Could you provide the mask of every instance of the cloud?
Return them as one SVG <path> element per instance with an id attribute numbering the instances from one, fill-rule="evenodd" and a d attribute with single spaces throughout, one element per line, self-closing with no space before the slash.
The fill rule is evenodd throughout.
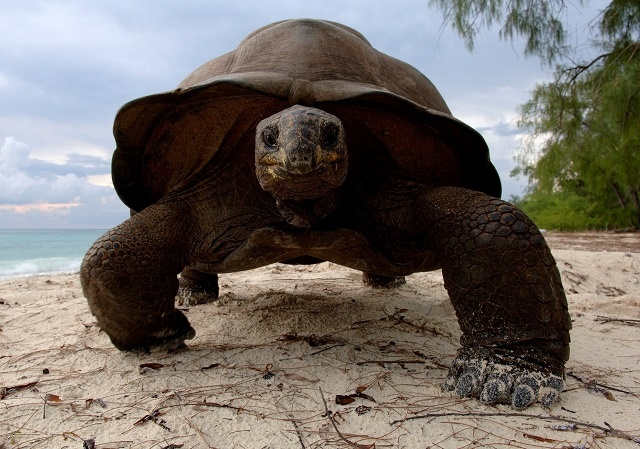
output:
<path id="1" fill-rule="evenodd" d="M 490 144 L 493 159 L 510 162 L 517 143 L 505 134 L 516 113 L 516 106 L 527 100 L 529 90 L 545 76 L 537 61 L 524 59 L 516 53 L 523 45 L 501 42 L 492 31 L 483 32 L 473 53 L 469 53 L 458 36 L 447 27 L 442 28 L 442 12 L 430 8 L 421 0 L 399 0 L 392 2 L 363 2 L 359 0 L 328 0 L 320 2 L 301 2 L 297 0 L 193 1 L 154 0 L 124 1 L 102 0 L 20 0 L 3 4 L 0 25 L 4 39 L 0 40 L 0 138 L 14 136 L 13 141 L 5 139 L 0 176 L 0 227 L 15 226 L 16 218 L 46 221 L 48 215 L 76 227 L 88 218 L 94 227 L 96 222 L 118 222 L 117 214 L 126 215 L 112 188 L 103 184 L 109 172 L 108 161 L 115 144 L 111 132 L 116 111 L 125 103 L 143 96 L 173 89 L 187 75 L 204 62 L 234 49 L 247 34 L 271 22 L 298 17 L 321 18 L 343 23 L 360 31 L 376 48 L 416 67 L 433 81 L 457 117 L 480 130 Z M 509 173 L 500 168 L 503 181 Z M 68 205 L 45 208 L 44 204 Z"/>
<path id="2" fill-rule="evenodd" d="M 113 217 L 111 212 L 104 210 L 104 206 L 109 205 L 121 221 L 126 215 L 126 208 L 119 204 L 113 187 L 94 184 L 89 179 L 93 176 L 99 176 L 109 172 L 109 165 L 108 161 L 89 155 L 69 154 L 65 164 L 57 164 L 31 157 L 29 145 L 8 136 L 0 148 L 0 209 L 3 213 L 3 227 L 13 227 L 19 224 L 23 227 L 47 227 L 47 220 L 43 221 L 43 216 L 57 224 L 64 223 L 69 227 L 75 227 L 78 223 L 73 222 L 74 216 L 82 216 L 91 221 L 85 225 L 91 227 L 109 227 L 115 224 L 110 218 L 106 224 L 97 218 L 102 216 Z M 97 214 L 92 221 L 90 210 Z"/>

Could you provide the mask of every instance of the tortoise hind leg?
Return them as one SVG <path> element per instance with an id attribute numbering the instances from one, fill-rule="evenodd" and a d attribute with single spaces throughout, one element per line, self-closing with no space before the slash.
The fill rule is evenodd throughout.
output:
<path id="1" fill-rule="evenodd" d="M 179 277 L 179 288 L 177 296 L 177 301 L 179 305 L 188 306 L 207 303 L 215 301 L 219 296 L 218 274 L 212 273 L 205 273 L 190 267 L 185 267 Z"/>
<path id="2" fill-rule="evenodd" d="M 389 276 L 373 274 L 374 273 L 363 272 L 363 282 L 365 286 L 376 288 L 385 288 L 387 289 L 396 288 L 406 284 L 405 276 Z"/>
<path id="3" fill-rule="evenodd" d="M 510 402 L 515 409 L 522 409 L 539 399 L 546 406 L 555 401 L 563 387 L 564 363 L 569 357 L 569 331 L 571 324 L 567 303 L 556 264 L 540 232 L 524 213 L 508 203 L 481 193 L 464 189 L 444 187 L 425 191 L 417 208 L 422 219 L 427 221 L 427 240 L 441 261 L 445 285 L 455 309 L 462 332 L 461 347 L 451 368 L 444 388 L 455 391 L 461 396 L 474 396 L 488 403 Z"/>

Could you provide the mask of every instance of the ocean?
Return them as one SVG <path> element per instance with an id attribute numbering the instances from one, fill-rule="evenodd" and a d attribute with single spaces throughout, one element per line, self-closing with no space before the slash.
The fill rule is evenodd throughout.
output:
<path id="1" fill-rule="evenodd" d="M 85 254 L 96 239 L 103 234 L 106 230 L 89 229 L 85 230 L 6 230 L 0 229 L 0 279 L 40 274 L 49 274 L 77 272 Z"/>

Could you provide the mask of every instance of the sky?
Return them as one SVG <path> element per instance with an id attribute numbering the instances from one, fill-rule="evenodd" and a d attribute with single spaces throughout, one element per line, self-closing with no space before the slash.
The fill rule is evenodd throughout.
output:
<path id="1" fill-rule="evenodd" d="M 489 144 L 491 158 L 503 181 L 503 199 L 522 194 L 527 180 L 510 178 L 509 173 L 515 164 L 514 157 L 524 135 L 516 126 L 518 106 L 527 101 L 535 84 L 550 80 L 551 70 L 536 59 L 522 56 L 523 43 L 499 40 L 497 30 L 484 30 L 470 53 L 456 33 L 444 26 L 441 11 L 429 7 L 427 0 L 325 0 L 318 2 L 275 0 L 196 1 L 158 0 L 30 0 L 12 1 L 0 0 L 0 219 L 0 229 L 23 228 L 112 228 L 130 215 L 111 186 L 110 161 L 115 145 L 112 133 L 113 120 L 119 107 L 135 98 L 174 89 L 182 79 L 201 64 L 234 49 L 247 34 L 264 25 L 283 19 L 309 17 L 340 22 L 361 32 L 379 50 L 411 64 L 432 80 L 456 117 L 478 130 Z"/>

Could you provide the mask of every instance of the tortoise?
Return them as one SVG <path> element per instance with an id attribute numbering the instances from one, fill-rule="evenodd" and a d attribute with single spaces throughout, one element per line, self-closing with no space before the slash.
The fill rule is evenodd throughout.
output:
<path id="1" fill-rule="evenodd" d="M 251 269 L 273 263 L 309 264 L 327 261 L 362 271 L 364 283 L 372 287 L 398 287 L 410 273 L 440 269 L 462 331 L 461 345 L 444 384 L 445 389 L 489 403 L 508 403 L 520 410 L 539 400 L 546 407 L 557 399 L 564 386 L 564 362 L 568 360 L 571 322 L 558 268 L 538 228 L 521 210 L 500 199 L 501 185 L 482 135 L 454 117 L 436 87 L 416 68 L 375 50 L 359 32 L 335 22 L 305 19 L 276 22 L 249 34 L 235 50 L 211 60 L 194 71 L 174 90 L 127 102 L 117 113 L 113 130 L 117 146 L 112 159 L 112 178 L 117 193 L 134 214 L 98 239 L 86 254 L 81 267 L 82 289 L 99 324 L 119 350 L 179 349 L 196 334 L 183 313 L 174 306 L 178 289 L 212 299 L 218 296 L 217 274 Z"/>

